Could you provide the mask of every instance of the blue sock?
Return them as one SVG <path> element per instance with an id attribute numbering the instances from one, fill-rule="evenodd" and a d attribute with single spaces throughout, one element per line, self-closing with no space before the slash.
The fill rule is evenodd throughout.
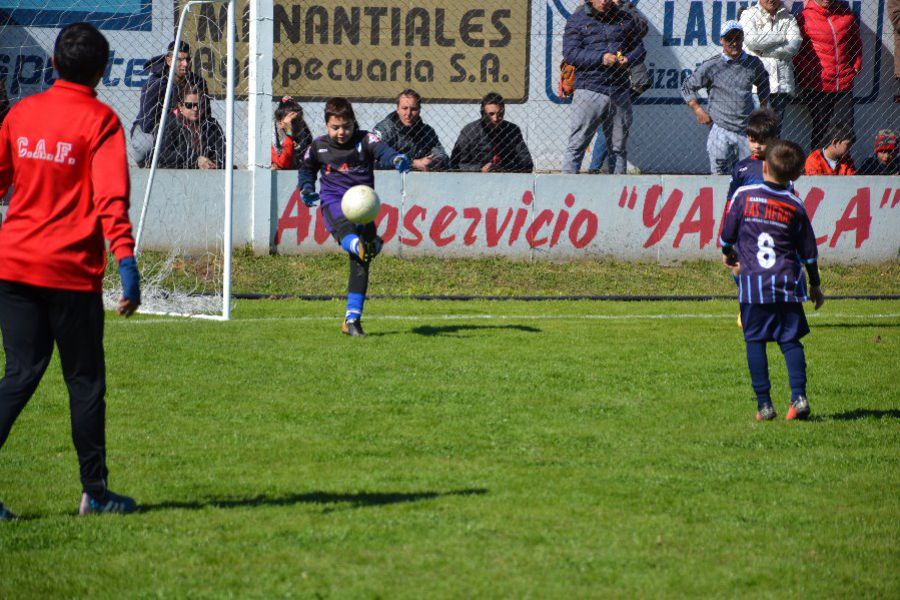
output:
<path id="1" fill-rule="evenodd" d="M 768 371 L 768 365 L 765 342 L 746 342 L 746 351 L 752 386 L 757 396 L 758 408 L 766 404 L 771 404 L 770 392 L 771 386 Z"/>
<path id="2" fill-rule="evenodd" d="M 348 293 L 347 300 L 347 308 L 345 316 L 345 320 L 350 321 L 358 320 L 361 318 L 363 310 L 365 298 L 365 294 L 355 293 Z"/>
<path id="3" fill-rule="evenodd" d="M 792 341 L 779 344 L 787 366 L 788 376 L 792 394 L 792 401 L 798 397 L 806 395 L 806 364 L 804 348 L 799 341 Z"/>
<path id="4" fill-rule="evenodd" d="M 340 243 L 343 249 L 347 252 L 358 257 L 359 257 L 359 245 L 360 241 L 358 235 L 354 234 L 348 234 L 342 238 Z"/>

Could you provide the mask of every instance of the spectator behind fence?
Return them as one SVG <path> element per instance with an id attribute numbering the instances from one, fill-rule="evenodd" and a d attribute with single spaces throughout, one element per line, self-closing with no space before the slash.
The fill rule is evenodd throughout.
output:
<path id="1" fill-rule="evenodd" d="M 499 93 L 491 92 L 484 97 L 481 103 L 481 119 L 464 126 L 451 153 L 450 168 L 454 170 L 479 172 L 533 172 L 532 158 L 518 126 L 504 119 L 505 111 L 505 101 Z"/>
<path id="2" fill-rule="evenodd" d="M 449 166 L 449 157 L 440 142 L 436 131 L 421 119 L 421 97 L 415 90 L 407 89 L 398 94 L 396 109 L 376 125 L 373 131 L 385 144 L 406 155 L 412 160 L 412 169 L 419 171 L 443 171 Z"/>
<path id="3" fill-rule="evenodd" d="M 189 89 L 173 111 L 166 123 L 166 130 L 158 166 L 162 168 L 189 169 L 221 169 L 225 163 L 225 139 L 223 130 L 215 119 L 204 117 L 201 97 L 197 90 Z"/>
<path id="4" fill-rule="evenodd" d="M 833 175 L 853 175 L 857 173 L 850 151 L 856 139 L 852 125 L 848 123 L 834 123 L 828 128 L 827 135 L 828 143 L 824 147 L 813 150 L 807 158 L 805 164 L 805 174 L 809 176 L 816 175 L 828 176 Z"/>
<path id="5" fill-rule="evenodd" d="M 563 59 L 575 69 L 575 90 L 572 103 L 572 113 L 569 139 L 562 167 L 563 173 L 575 173 L 579 170 L 587 148 L 601 124 L 608 149 L 610 170 L 617 174 L 625 174 L 627 166 L 627 140 L 632 118 L 630 67 L 643 61 L 645 55 L 640 26 L 627 11 L 619 8 L 613 0 L 585 0 L 584 4 L 574 11 L 566 24 L 563 42 Z"/>
<path id="6" fill-rule="evenodd" d="M 630 76 L 631 98 L 632 102 L 653 86 L 653 82 L 646 65 L 646 60 L 630 65 Z M 607 157 L 608 147 L 602 127 L 599 126 L 591 152 L 591 158 L 588 173 L 599 173 Z M 645 38 L 649 30 L 649 24 L 646 18 L 639 12 L 634 4 L 628 0 L 613 0 L 618 7 L 629 14 L 635 21 L 638 27 L 638 34 L 641 41 Z"/>
<path id="7" fill-rule="evenodd" d="M 304 119 L 302 107 L 291 96 L 284 96 L 280 101 L 274 113 L 273 142 L 271 150 L 271 169 L 276 170 L 284 170 L 297 169 L 300 161 L 306 149 L 312 142 L 312 134 Z"/>
<path id="8" fill-rule="evenodd" d="M 744 31 L 739 21 L 729 21 L 724 24 L 720 40 L 723 47 L 722 53 L 707 60 L 682 84 L 681 94 L 694 113 L 699 124 L 712 126 L 707 139 L 707 146 L 711 174 L 730 174 L 735 163 L 749 156 L 750 152 L 745 134 L 747 119 L 754 109 L 753 88 L 755 84 L 761 106 L 767 105 L 769 94 L 769 76 L 760 59 L 743 51 Z M 708 91 L 708 112 L 700 106 L 697 95 L 700 88 Z"/>
<path id="9" fill-rule="evenodd" d="M 780 123 L 783 122 L 785 110 L 795 92 L 796 86 L 792 59 L 798 53 L 802 41 L 802 37 L 795 18 L 788 8 L 784 6 L 782 0 L 760 0 L 757 4 L 743 11 L 739 19 L 745 33 L 744 45 L 748 54 L 759 57 L 769 75 L 770 94 L 769 99 L 769 106 L 775 113 Z"/>
<path id="10" fill-rule="evenodd" d="M 900 175 L 900 159 L 897 152 L 897 135 L 893 130 L 887 129 L 882 129 L 876 135 L 874 151 L 875 155 L 868 158 L 864 161 L 859 170 L 859 175 Z"/>
<path id="11" fill-rule="evenodd" d="M 889 20 L 892 24 L 893 28 L 894 50 L 894 70 L 895 78 L 900 79 L 900 0 L 888 0 L 887 11 Z"/>
<path id="12" fill-rule="evenodd" d="M 0 126 L 9 110 L 10 106 L 8 99 L 6 87 L 6 78 L 0 78 Z"/>
<path id="13" fill-rule="evenodd" d="M 830 141 L 825 138 L 829 125 L 834 122 L 854 123 L 854 104 L 853 91 L 854 81 L 861 68 L 861 40 L 859 27 L 854 14 L 845 2 L 838 0 L 808 0 L 796 18 L 803 38 L 800 51 L 794 59 L 795 72 L 800 88 L 800 100 L 807 108 L 811 122 L 811 147 L 820 148 Z"/>
<path id="14" fill-rule="evenodd" d="M 140 166 L 149 166 L 158 126 L 161 119 L 170 68 L 174 57 L 176 62 L 173 95 L 169 107 L 173 107 L 183 100 L 186 90 L 190 88 L 198 91 L 204 104 L 202 113 L 207 116 L 211 116 L 207 84 L 203 78 L 190 70 L 190 46 L 185 42 L 181 42 L 177 53 L 174 52 L 175 42 L 169 44 L 167 54 L 152 57 L 144 67 L 150 74 L 141 91 L 139 111 L 131 128 L 130 136 L 131 140 L 132 159 Z"/>

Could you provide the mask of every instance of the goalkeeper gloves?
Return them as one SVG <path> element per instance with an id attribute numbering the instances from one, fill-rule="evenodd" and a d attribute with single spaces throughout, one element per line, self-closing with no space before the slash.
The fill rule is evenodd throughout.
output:
<path id="1" fill-rule="evenodd" d="M 400 154 L 393 158 L 393 165 L 395 169 L 401 173 L 408 173 L 411 169 L 411 162 L 409 158 L 406 154 Z"/>
<path id="2" fill-rule="evenodd" d="M 301 191 L 301 198 L 304 203 L 308 207 L 314 207 L 318 203 L 319 199 L 319 194 L 310 186 L 305 186 Z"/>
<path id="3" fill-rule="evenodd" d="M 141 299 L 140 286 L 140 277 L 135 257 L 131 256 L 120 259 L 118 264 L 121 283 L 122 283 L 123 297 L 136 303 L 139 304 Z"/>

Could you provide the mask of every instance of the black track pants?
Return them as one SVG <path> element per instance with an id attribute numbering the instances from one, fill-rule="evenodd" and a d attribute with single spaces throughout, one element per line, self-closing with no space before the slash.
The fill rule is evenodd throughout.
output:
<path id="1" fill-rule="evenodd" d="M 59 351 L 61 366 L 69 394 L 72 436 L 80 464 L 80 476 L 84 491 L 101 495 L 106 489 L 107 473 L 105 451 L 105 371 L 103 341 L 104 316 L 101 293 L 83 292 L 43 288 L 7 281 L 0 281 L 0 323 L 6 360 L 4 377 L 0 382 L 0 449 L 4 445 L 14 422 L 34 393 L 49 363 L 55 343 Z"/>

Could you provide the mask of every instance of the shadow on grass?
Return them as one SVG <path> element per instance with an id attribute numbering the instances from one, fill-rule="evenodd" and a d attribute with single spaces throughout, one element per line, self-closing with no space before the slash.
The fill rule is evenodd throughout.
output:
<path id="1" fill-rule="evenodd" d="M 198 510 L 206 508 L 235 508 L 250 507 L 291 506 L 299 504 L 335 505 L 326 507 L 326 512 L 337 510 L 342 504 L 346 508 L 360 508 L 425 501 L 452 496 L 473 496 L 486 494 L 489 490 L 482 488 L 454 490 L 444 492 L 427 491 L 421 492 L 373 492 L 341 493 L 317 491 L 300 494 L 293 494 L 282 496 L 270 496 L 262 494 L 245 498 L 234 498 L 222 499 L 210 498 L 194 501 L 167 501 L 154 504 L 141 504 L 139 512 L 179 509 Z"/>
<path id="2" fill-rule="evenodd" d="M 865 419 L 900 419 L 900 410 L 894 409 L 888 409 L 884 410 L 878 409 L 856 409 L 851 411 L 847 411 L 830 415 L 823 415 L 819 418 L 823 420 L 850 421 Z"/>
<path id="3" fill-rule="evenodd" d="M 460 325 L 434 326 L 422 326 L 412 329 L 412 333 L 425 336 L 452 335 L 467 331 L 502 330 L 513 330 L 531 333 L 541 333 L 540 329 L 534 327 L 522 325 L 485 325 L 464 324 Z"/>

